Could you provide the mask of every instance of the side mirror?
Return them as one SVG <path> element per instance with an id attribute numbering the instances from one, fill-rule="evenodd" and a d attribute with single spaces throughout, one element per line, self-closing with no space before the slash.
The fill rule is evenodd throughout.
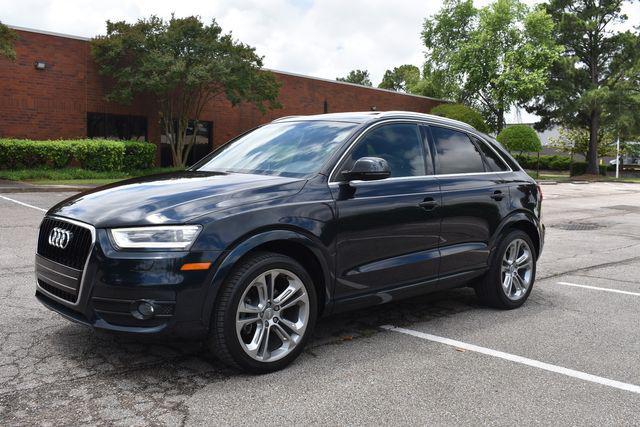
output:
<path id="1" fill-rule="evenodd" d="M 342 178 L 347 181 L 356 180 L 360 180 L 367 181 L 384 179 L 390 177 L 391 173 L 389 165 L 387 161 L 381 158 L 375 157 L 362 157 L 355 162 L 351 170 L 342 172 Z"/>

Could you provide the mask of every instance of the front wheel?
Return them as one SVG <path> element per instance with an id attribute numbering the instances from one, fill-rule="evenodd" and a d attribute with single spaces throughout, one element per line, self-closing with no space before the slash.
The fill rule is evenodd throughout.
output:
<path id="1" fill-rule="evenodd" d="M 476 294 L 482 302 L 493 307 L 503 309 L 512 309 L 521 306 L 527 299 L 532 289 L 535 280 L 536 266 L 536 256 L 531 239 L 524 231 L 514 230 L 504 236 L 498 245 L 490 266 L 489 270 L 475 287 Z"/>
<path id="2" fill-rule="evenodd" d="M 224 284 L 214 311 L 209 339 L 210 347 L 220 360 L 229 365 L 251 373 L 265 373 L 281 369 L 290 363 L 301 353 L 314 327 L 317 314 L 317 306 L 315 290 L 311 279 L 303 267 L 293 259 L 283 255 L 274 253 L 260 253 L 251 256 L 239 263 Z"/>

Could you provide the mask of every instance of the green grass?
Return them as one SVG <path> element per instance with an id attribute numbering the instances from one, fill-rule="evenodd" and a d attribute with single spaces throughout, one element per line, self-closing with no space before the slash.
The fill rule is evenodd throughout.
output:
<path id="1" fill-rule="evenodd" d="M 564 182 L 568 182 L 574 179 L 574 178 L 570 176 L 568 171 L 565 172 L 561 171 L 540 171 L 540 175 L 538 179 L 535 170 L 527 170 L 528 174 L 535 179 L 541 181 L 545 180 L 549 181 Z M 605 182 L 639 183 L 640 183 L 640 177 L 622 177 L 617 179 L 613 176 L 599 176 L 598 181 Z M 575 179 L 580 179 L 580 177 L 575 177 Z"/>
<path id="2" fill-rule="evenodd" d="M 528 174 L 535 179 L 539 180 L 560 181 L 560 182 L 565 181 L 569 181 L 570 177 L 569 172 L 557 171 L 540 171 L 540 175 L 538 178 L 535 170 L 527 170 Z"/>
<path id="3" fill-rule="evenodd" d="M 613 182 L 634 183 L 640 183 L 640 177 L 621 177 L 617 179 L 613 176 L 605 176 L 607 177 L 602 177 L 602 181 Z"/>
<path id="4" fill-rule="evenodd" d="M 77 168 L 57 169 L 43 169 L 35 168 L 33 169 L 5 170 L 0 170 L 0 179 L 16 181 L 21 181 L 38 184 L 102 185 L 129 178 L 166 172 L 183 170 L 183 168 L 155 168 L 133 171 L 111 171 L 101 172 Z"/>

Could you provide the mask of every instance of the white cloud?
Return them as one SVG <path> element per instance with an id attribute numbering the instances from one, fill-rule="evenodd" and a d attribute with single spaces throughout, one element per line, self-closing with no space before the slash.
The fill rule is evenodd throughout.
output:
<path id="1" fill-rule="evenodd" d="M 232 31 L 236 38 L 257 48 L 258 52 L 265 57 L 265 65 L 269 68 L 333 79 L 345 75 L 353 68 L 368 69 L 375 84 L 380 81 L 385 70 L 407 62 L 420 66 L 423 61 L 420 33 L 424 17 L 439 9 L 441 1 L 406 0 L 395 2 L 384 0 L 268 0 L 223 0 L 219 1 L 185 0 L 113 0 L 106 2 L 78 0 L 0 0 L 0 20 L 8 24 L 88 37 L 105 32 L 105 20 L 132 20 L 153 14 L 168 18 L 173 11 L 177 16 L 198 15 L 205 20 L 216 18 L 225 31 Z"/>

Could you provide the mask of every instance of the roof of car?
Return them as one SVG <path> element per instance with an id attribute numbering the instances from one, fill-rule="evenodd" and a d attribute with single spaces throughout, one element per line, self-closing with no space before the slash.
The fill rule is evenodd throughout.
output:
<path id="1" fill-rule="evenodd" d="M 405 118 L 410 119 L 422 119 L 430 122 L 455 125 L 467 129 L 475 129 L 467 123 L 459 121 L 429 114 L 406 111 L 365 111 L 363 112 L 354 112 L 332 113 L 313 115 L 308 115 L 290 116 L 284 117 L 274 120 L 275 122 L 290 121 L 322 120 L 323 121 L 340 121 L 358 123 L 365 123 L 383 119 L 396 118 L 401 119 Z"/>

